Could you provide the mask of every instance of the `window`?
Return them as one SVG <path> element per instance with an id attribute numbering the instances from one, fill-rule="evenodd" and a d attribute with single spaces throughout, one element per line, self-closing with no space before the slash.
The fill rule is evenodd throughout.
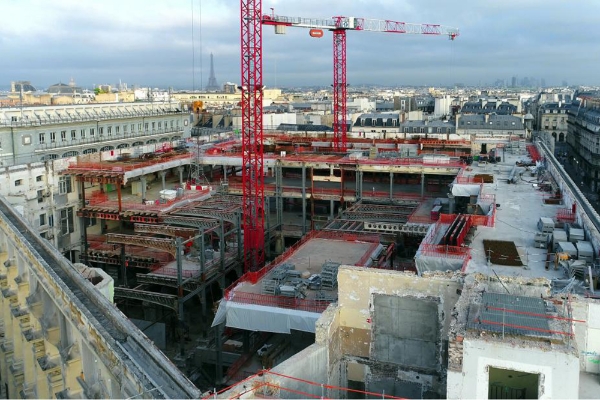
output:
<path id="1" fill-rule="evenodd" d="M 135 124 L 131 124 L 131 131 L 132 133 L 135 132 Z"/>
<path id="2" fill-rule="evenodd" d="M 16 179 L 14 185 L 17 186 L 21 186 L 23 184 L 23 180 L 22 179 L 18 179 L 17 181 Z"/>
<path id="3" fill-rule="evenodd" d="M 51 227 L 55 226 L 54 225 L 54 217 L 53 215 L 49 215 L 48 218 L 48 225 Z"/>
<path id="4" fill-rule="evenodd" d="M 142 131 L 142 123 L 138 123 L 138 132 Z M 146 130 L 147 128 L 147 123 L 146 125 Z"/>
<path id="5" fill-rule="evenodd" d="M 45 142 L 45 133 L 43 132 L 41 133 L 39 133 L 39 142 L 40 144 L 44 144 Z"/>
<path id="6" fill-rule="evenodd" d="M 95 130 L 94 128 L 90 128 L 90 136 L 93 137 L 95 136 Z"/>
<path id="7" fill-rule="evenodd" d="M 60 210 L 60 228 L 61 234 L 66 235 L 74 232 L 74 220 L 73 207 Z"/>
<path id="8" fill-rule="evenodd" d="M 120 126 L 116 126 L 115 128 L 115 132 L 118 136 L 120 133 Z M 126 126 L 124 127 L 125 129 L 124 131 L 126 131 Z"/>
<path id="9" fill-rule="evenodd" d="M 42 182 L 43 178 L 43 177 L 42 175 L 38 175 L 37 177 L 36 175 L 36 182 Z"/>
<path id="10" fill-rule="evenodd" d="M 59 194 L 62 195 L 67 194 L 72 192 L 72 181 L 70 176 L 61 176 L 59 180 Z"/>
<path id="11" fill-rule="evenodd" d="M 172 129 L 174 125 L 174 121 L 172 119 L 170 122 L 170 126 Z"/>
<path id="12" fill-rule="evenodd" d="M 162 122 L 158 122 L 158 128 L 159 130 L 162 129 Z"/>
<path id="13" fill-rule="evenodd" d="M 107 129 L 108 136 L 112 136 L 112 128 L 110 125 Z"/>
<path id="14" fill-rule="evenodd" d="M 56 132 L 50 132 L 50 139 L 51 143 L 54 143 L 56 140 Z"/>
<path id="15" fill-rule="evenodd" d="M 147 131 L 148 131 L 149 124 L 147 123 L 145 123 L 144 126 L 144 130 Z"/>
<path id="16" fill-rule="evenodd" d="M 46 225 L 46 214 L 44 213 L 39 215 L 39 225 L 42 226 Z"/>
<path id="17" fill-rule="evenodd" d="M 38 203 L 42 203 L 43 202 L 43 198 L 44 190 L 37 190 L 37 201 Z"/>
<path id="18" fill-rule="evenodd" d="M 61 141 L 66 141 L 66 131 L 61 131 Z"/>
<path id="19" fill-rule="evenodd" d="M 81 139 L 84 139 L 85 137 L 85 129 L 81 129 L 80 131 L 80 135 Z"/>
<path id="20" fill-rule="evenodd" d="M 76 130 L 71 130 L 71 140 L 76 140 Z"/>
<path id="21" fill-rule="evenodd" d="M 103 136 L 104 132 L 104 128 L 102 127 L 100 127 L 99 130 L 99 136 Z"/>
<path id="22" fill-rule="evenodd" d="M 155 129 L 156 122 L 152 122 L 152 131 L 156 130 Z"/>

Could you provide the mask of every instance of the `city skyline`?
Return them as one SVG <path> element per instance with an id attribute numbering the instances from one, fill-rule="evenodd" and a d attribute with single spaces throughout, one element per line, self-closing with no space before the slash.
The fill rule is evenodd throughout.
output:
<path id="1" fill-rule="evenodd" d="M 364 32 L 348 32 L 348 82 L 352 85 L 372 84 L 386 86 L 415 85 L 448 86 L 458 82 L 468 85 L 493 84 L 498 78 L 509 82 L 513 76 L 534 78 L 551 86 L 563 83 L 600 85 L 593 68 L 600 56 L 588 50 L 600 37 L 600 33 L 586 29 L 568 30 L 569 26 L 591 26 L 600 4 L 589 0 L 575 8 L 564 2 L 551 3 L 534 0 L 522 1 L 508 0 L 501 4 L 466 1 L 457 4 L 434 0 L 333 1 L 325 3 L 314 0 L 263 1 L 263 14 L 271 13 L 272 6 L 279 15 L 328 18 L 337 15 L 415 22 L 435 23 L 460 28 L 460 36 L 455 41 L 422 35 L 398 35 Z M 64 0 L 48 3 L 36 0 L 3 3 L 7 15 L 11 15 L 0 28 L 0 44 L 4 53 L 0 63 L 0 85 L 5 88 L 12 80 L 30 80 L 35 87 L 44 87 L 73 77 L 80 86 L 89 87 L 93 84 L 123 82 L 150 86 L 200 89 L 208 85 L 210 52 L 214 54 L 215 74 L 219 83 L 239 81 L 239 1 L 184 0 L 171 2 L 107 1 L 92 3 Z M 271 26 L 263 29 L 264 67 L 264 84 L 269 87 L 328 86 L 332 79 L 332 45 L 330 32 L 319 39 L 309 37 L 308 30 L 289 28 L 287 35 L 275 35 Z"/>

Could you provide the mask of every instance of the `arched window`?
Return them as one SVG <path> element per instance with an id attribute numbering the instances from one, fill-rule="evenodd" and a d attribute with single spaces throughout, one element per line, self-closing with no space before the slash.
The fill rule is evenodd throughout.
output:
<path id="1" fill-rule="evenodd" d="M 101 148 L 100 151 L 100 152 L 112 150 L 114 149 L 114 146 L 105 146 Z"/>
<path id="2" fill-rule="evenodd" d="M 116 147 L 119 149 L 128 148 L 129 146 L 129 144 L 127 143 L 124 143 L 120 144 Z"/>
<path id="3" fill-rule="evenodd" d="M 561 132 L 559 135 L 559 142 L 564 142 L 565 140 L 565 136 L 564 132 Z"/>
<path id="4" fill-rule="evenodd" d="M 93 148 L 88 148 L 90 149 L 85 149 L 83 152 L 83 154 L 89 154 L 96 153 L 97 151 L 97 149 Z"/>
<path id="5" fill-rule="evenodd" d="M 63 154 L 62 158 L 73 157 L 80 155 L 78 151 L 70 151 Z"/>

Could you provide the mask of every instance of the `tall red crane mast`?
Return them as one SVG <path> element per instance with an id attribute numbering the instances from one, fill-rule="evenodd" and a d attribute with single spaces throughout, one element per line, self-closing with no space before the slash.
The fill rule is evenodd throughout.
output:
<path id="1" fill-rule="evenodd" d="M 243 191 L 242 218 L 244 237 L 244 267 L 246 271 L 255 271 L 262 267 L 264 260 L 264 197 L 263 114 L 262 31 L 262 0 L 241 0 L 241 88 L 242 130 L 241 134 L 242 144 L 242 173 Z"/>
<path id="2" fill-rule="evenodd" d="M 298 27 L 311 29 L 311 36 L 319 37 L 323 34 L 315 34 L 321 30 L 330 30 L 333 34 L 333 68 L 334 72 L 333 87 L 333 109 L 334 149 L 338 151 L 345 151 L 347 146 L 347 127 L 346 123 L 347 107 L 347 79 L 346 70 L 347 66 L 346 47 L 346 30 L 392 33 L 436 35 L 446 35 L 453 41 L 459 34 L 459 29 L 435 24 L 419 24 L 394 21 L 337 16 L 330 19 L 293 17 L 281 16 L 273 13 L 269 15 L 262 15 L 262 24 L 275 26 L 275 34 L 285 34 L 286 27 Z"/>

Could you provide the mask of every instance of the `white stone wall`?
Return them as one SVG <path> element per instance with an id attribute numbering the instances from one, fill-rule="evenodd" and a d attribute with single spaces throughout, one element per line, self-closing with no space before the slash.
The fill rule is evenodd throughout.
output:
<path id="1" fill-rule="evenodd" d="M 492 340 L 465 338 L 463 344 L 463 362 L 462 371 L 448 370 L 447 387 L 447 399 L 463 399 L 470 398 L 487 399 L 489 387 L 489 367 L 501 368 L 530 373 L 540 374 L 540 385 L 538 389 L 539 399 L 550 399 L 554 398 L 567 399 L 578 398 L 579 382 L 579 359 L 573 354 L 557 351 L 549 351 L 545 349 L 536 347 L 535 341 L 526 347 L 520 347 L 507 341 L 503 342 Z"/>

